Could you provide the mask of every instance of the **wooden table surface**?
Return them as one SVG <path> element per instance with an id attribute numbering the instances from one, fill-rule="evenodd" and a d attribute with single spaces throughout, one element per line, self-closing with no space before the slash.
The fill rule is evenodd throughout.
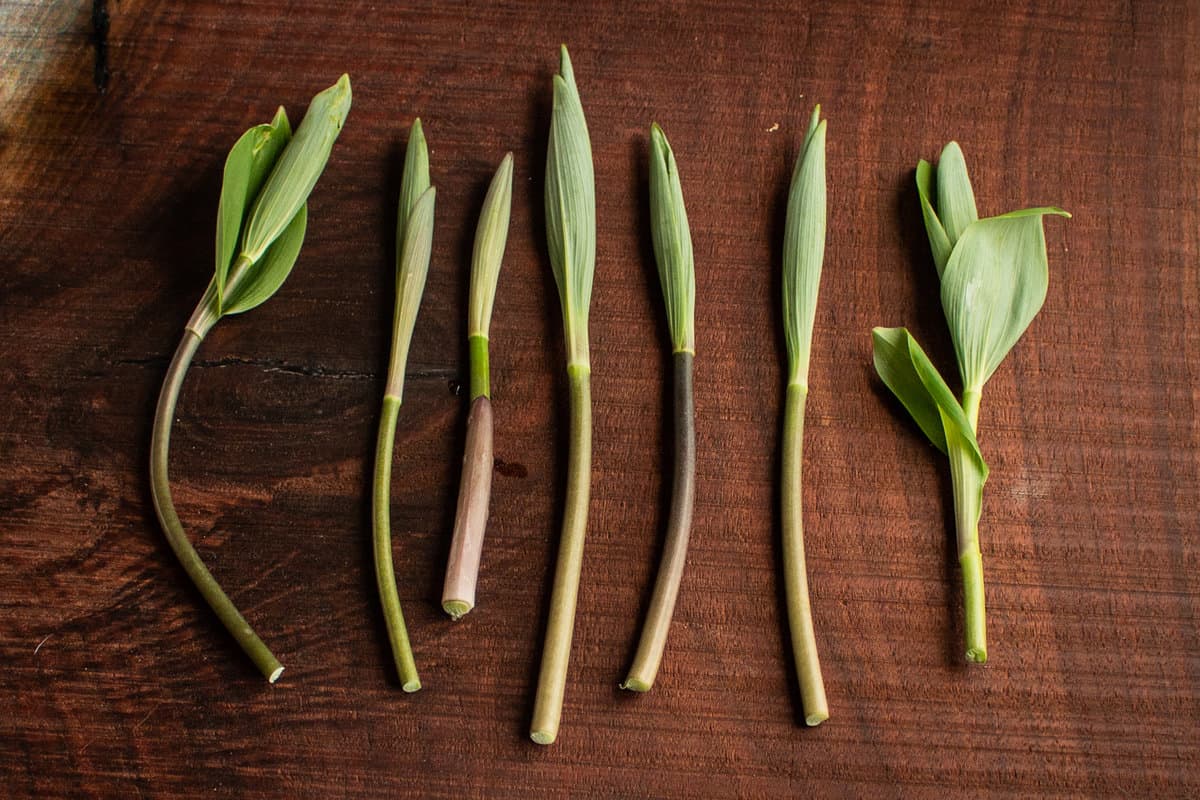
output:
<path id="1" fill-rule="evenodd" d="M 1200 394 L 1200 12 L 1195 3 L 1115 2 L 642 3 L 503 6 L 331 2 L 3 2 L 0 8 L 0 779 L 6 797 L 450 798 L 469 797 L 1196 797 L 1200 792 Z M 984 393 L 980 440 L 991 466 L 982 529 L 991 647 L 986 667 L 964 665 L 947 466 L 879 385 L 871 367 L 871 326 L 909 324 L 948 377 L 954 366 L 913 186 L 913 167 L 952 137 L 964 146 L 983 214 L 1053 202 L 1075 216 L 1046 223 L 1052 281 L 1044 309 Z M 147 472 L 150 419 L 167 360 L 209 276 L 222 158 L 238 135 L 285 103 L 295 122 L 309 97 L 345 72 L 353 76 L 354 108 L 310 204 L 309 236 L 290 282 L 261 310 L 222 322 L 202 347 L 179 404 L 171 466 L 178 509 L 205 560 L 289 669 L 276 686 L 263 681 L 189 585 L 153 518 Z M 559 311 L 544 244 L 541 192 L 557 44 L 570 45 L 595 152 L 599 249 L 592 310 L 595 481 L 562 732 L 553 748 L 533 746 L 527 735 L 565 486 L 566 383 Z M 833 718 L 816 730 L 801 726 L 783 615 L 776 488 L 783 376 L 779 305 L 782 210 L 792 162 L 814 101 L 828 116 L 829 241 L 813 351 L 804 490 L 813 604 Z M 661 547 L 670 436 L 662 307 L 648 241 L 645 150 L 651 120 L 666 129 L 679 159 L 697 258 L 698 497 L 692 548 L 659 684 L 645 697 L 620 693 Z M 392 226 L 406 129 L 418 114 L 426 126 L 438 203 L 433 265 L 415 336 L 397 438 L 393 498 L 397 576 L 426 689 L 403 695 L 390 668 L 371 567 L 368 490 L 392 305 Z M 492 329 L 497 466 L 477 611 L 455 625 L 439 609 L 465 419 L 465 297 L 474 224 L 491 171 L 508 149 L 517 159 L 512 224 Z"/>

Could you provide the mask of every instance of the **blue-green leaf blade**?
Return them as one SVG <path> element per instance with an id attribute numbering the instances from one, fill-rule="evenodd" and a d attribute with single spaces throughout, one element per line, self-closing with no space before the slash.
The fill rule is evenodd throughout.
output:
<path id="1" fill-rule="evenodd" d="M 904 328 L 877 328 L 873 330 L 875 368 L 880 377 L 910 414 L 930 441 L 944 453 L 948 452 L 948 443 L 953 440 L 961 441 L 968 451 L 982 478 L 986 479 L 988 469 L 980 451 L 974 431 L 964 411 L 947 384 L 913 336 Z"/>
<path id="2" fill-rule="evenodd" d="M 248 208 L 292 134 L 285 111 L 280 107 L 271 123 L 254 126 L 242 135 L 228 154 L 224 168 L 217 222 L 215 253 L 216 257 L 215 276 L 218 304 L 222 306 L 226 279 L 236 251 Z"/>
<path id="3" fill-rule="evenodd" d="M 980 390 L 1027 328 L 1044 303 L 1048 287 L 1048 266 L 1043 221 L 1045 215 L 1066 213 L 1052 207 L 1026 210 L 977 221 L 967 228 L 955 246 L 942 277 L 942 304 L 955 346 L 964 388 Z"/>

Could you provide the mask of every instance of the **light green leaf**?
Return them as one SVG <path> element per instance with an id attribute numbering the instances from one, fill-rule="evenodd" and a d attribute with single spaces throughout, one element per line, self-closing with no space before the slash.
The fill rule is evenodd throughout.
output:
<path id="1" fill-rule="evenodd" d="M 223 309 L 223 314 L 236 314 L 245 312 L 263 303 L 276 293 L 290 273 L 300 251 L 306 233 L 307 209 L 305 204 L 259 260 L 250 265 L 241 273 L 232 277 Z"/>
<path id="2" fill-rule="evenodd" d="M 333 145 L 343 125 L 351 103 L 351 89 L 348 75 L 343 75 L 338 82 L 315 96 L 294 136 L 283 151 L 258 195 L 245 227 L 241 255 L 252 262 L 258 260 L 271 244 L 293 220 L 300 207 L 305 204 L 317 180 L 325 167 Z"/>
<path id="3" fill-rule="evenodd" d="M 783 256 L 783 311 L 785 338 L 789 360 L 789 383 L 807 386 L 812 333 L 825 248 L 826 228 L 826 185 L 825 160 L 826 122 L 820 119 L 820 105 L 814 108 L 806 136 L 792 176 L 787 210 Z"/>
<path id="4" fill-rule="evenodd" d="M 513 157 L 511 152 L 505 155 L 492 180 L 483 204 L 475 236 L 469 295 L 468 336 L 488 336 L 495 295 L 509 228 L 512 189 Z"/>
<path id="5" fill-rule="evenodd" d="M 874 363 L 879 376 L 907 410 L 931 442 L 944 453 L 948 452 L 948 440 L 957 439 L 967 448 L 981 475 L 981 480 L 986 478 L 989 469 L 983 459 L 973 430 L 963 409 L 946 383 L 918 343 L 905 328 L 875 328 L 873 332 L 874 348 Z"/>
<path id="6" fill-rule="evenodd" d="M 925 226 L 938 274 L 940 279 L 951 252 L 952 245 L 932 205 L 932 168 L 928 161 L 921 159 L 916 169 L 916 182 Z"/>
<path id="7" fill-rule="evenodd" d="M 226 279 L 234 256 L 248 206 L 257 194 L 283 148 L 292 135 L 284 108 L 280 107 L 271 123 L 256 126 L 245 132 L 230 151 L 225 164 L 217 220 L 215 281 L 218 307 L 222 306 Z"/>
<path id="8" fill-rule="evenodd" d="M 674 154 L 661 127 L 653 123 L 650 136 L 650 204 L 652 240 L 668 317 L 668 324 L 674 351 L 695 353 L 694 332 L 694 306 L 695 290 L 693 245 Z"/>
<path id="9" fill-rule="evenodd" d="M 397 217 L 397 231 L 396 244 L 398 257 L 403 248 L 405 228 L 417 201 L 431 185 L 427 143 L 423 131 L 422 123 L 418 117 L 412 124 L 407 145 Z M 399 257 L 396 264 L 399 268 Z"/>
<path id="10" fill-rule="evenodd" d="M 1048 284 L 1048 266 L 1042 218 L 1046 214 L 1067 215 L 1057 208 L 1028 209 L 978 221 L 968 226 L 955 246 L 942 277 L 942 304 L 955 346 L 964 389 L 980 391 L 1041 308 L 1046 296 Z"/>
<path id="11" fill-rule="evenodd" d="M 936 171 L 937 189 L 937 211 L 952 248 L 969 225 L 978 219 L 975 200 L 963 154 L 957 142 L 951 141 L 944 147 L 939 159 Z"/>
<path id="12" fill-rule="evenodd" d="M 590 143 L 585 119 L 568 53 L 564 45 L 561 49 L 560 73 L 554 77 L 554 98 L 546 168 L 545 205 L 548 249 L 562 308 L 569 365 L 589 365 L 588 318 L 595 264 L 596 232 L 594 176 Z"/>
<path id="13" fill-rule="evenodd" d="M 431 258 L 436 189 L 430 185 L 417 201 L 406 223 L 404 240 L 398 258 L 396 301 L 393 324 L 393 342 L 386 394 L 401 398 L 408 353 L 427 278 Z"/>

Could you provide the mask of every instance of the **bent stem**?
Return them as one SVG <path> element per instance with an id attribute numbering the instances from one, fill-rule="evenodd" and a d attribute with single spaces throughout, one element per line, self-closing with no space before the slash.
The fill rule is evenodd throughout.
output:
<path id="1" fill-rule="evenodd" d="M 389 639 L 398 675 L 404 692 L 417 692 L 421 687 L 399 599 L 394 572 L 390 523 L 390 501 L 391 471 L 396 423 L 401 400 L 395 395 L 385 394 L 383 402 L 377 442 L 373 491 L 373 536 L 376 577 Z"/>
<path id="2" fill-rule="evenodd" d="M 170 433 L 180 392 L 186 373 L 203 337 L 212 323 L 210 316 L 208 323 L 186 330 L 169 366 L 159 398 L 152 432 L 150 472 L 153 501 L 157 515 L 169 544 L 191 580 L 225 627 L 270 683 L 278 680 L 284 668 L 271 651 L 256 634 L 204 564 L 188 538 L 173 504 L 168 474 Z M 193 319 L 203 316 L 199 307 Z M 205 296 L 206 301 L 212 297 L 212 288 Z"/>
<path id="3" fill-rule="evenodd" d="M 582 563 L 589 503 L 591 460 L 591 422 L 590 369 L 588 365 L 570 364 L 568 368 L 571 414 L 567 489 L 561 537 L 531 728 L 531 738 L 535 743 L 547 745 L 555 741 L 560 723 Z"/>
<path id="4" fill-rule="evenodd" d="M 785 589 L 790 633 L 806 724 L 813 727 L 828 719 L 829 713 L 817 649 L 809 594 L 803 542 L 802 497 L 802 465 L 804 420 L 807 387 L 798 383 L 790 383 L 787 388 L 783 437 L 782 474 L 782 547 Z"/>
<path id="5" fill-rule="evenodd" d="M 964 625 L 967 660 L 983 664 L 987 659 L 984 583 L 978 531 L 982 508 L 982 483 L 978 471 L 974 466 L 965 443 L 956 435 L 950 435 L 947 442 L 950 458 L 955 514 L 958 555 L 963 579 L 964 607 Z M 973 430 L 977 430 L 977 423 L 980 400 L 980 390 L 965 390 L 963 396 L 963 408 Z"/>
<path id="6" fill-rule="evenodd" d="M 692 522 L 695 493 L 695 432 L 693 382 L 693 356 L 690 352 L 679 351 L 674 354 L 674 385 L 675 453 L 672 502 L 663 556 L 647 615 L 633 663 L 621 688 L 639 692 L 646 692 L 652 687 L 661 662 L 682 577 Z"/>

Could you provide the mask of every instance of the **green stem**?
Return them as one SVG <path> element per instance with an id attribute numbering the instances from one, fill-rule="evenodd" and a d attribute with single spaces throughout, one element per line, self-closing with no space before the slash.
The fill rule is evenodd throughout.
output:
<path id="1" fill-rule="evenodd" d="M 965 444 L 955 435 L 948 439 L 954 497 L 958 555 L 963 579 L 964 605 L 964 625 L 967 660 L 983 664 L 987 658 L 984 584 L 978 530 L 982 507 L 982 485 L 978 471 Z M 976 431 L 981 396 L 980 391 L 968 389 L 963 393 L 963 408 L 972 429 Z"/>
<path id="2" fill-rule="evenodd" d="M 561 716 L 579 585 L 588 512 L 591 469 L 591 423 L 590 368 L 585 364 L 570 364 L 568 368 L 571 410 L 570 441 L 565 509 L 561 537 L 531 728 L 531 738 L 538 744 L 550 744 L 556 739 Z"/>
<path id="3" fill-rule="evenodd" d="M 490 397 L 490 384 L 488 338 L 483 335 L 476 334 L 469 337 L 470 389 L 470 396 L 472 400 L 481 397 Z"/>
<path id="4" fill-rule="evenodd" d="M 692 370 L 693 356 L 688 351 L 674 353 L 674 390 L 675 446 L 673 496 L 663 556 L 647 615 L 633 663 L 621 688 L 641 692 L 648 691 L 653 684 L 661 662 L 684 568 L 692 521 L 695 493 L 695 430 Z"/>
<path id="5" fill-rule="evenodd" d="M 393 395 L 384 395 L 377 443 L 373 490 L 373 532 L 376 575 L 385 621 L 397 671 L 405 692 L 417 692 L 421 687 L 398 596 L 393 564 L 390 522 L 390 503 L 391 471 L 396 423 L 401 400 Z"/>
<path id="6" fill-rule="evenodd" d="M 782 475 L 782 516 L 784 579 L 791 639 L 806 723 L 812 727 L 828 719 L 829 713 L 817 649 L 809 593 L 803 541 L 802 496 L 802 464 L 804 419 L 807 389 L 803 384 L 791 383 L 787 388 L 783 438 Z"/>
<path id="7" fill-rule="evenodd" d="M 170 364 L 159 398 L 152 432 L 150 474 L 154 506 L 169 544 L 192 581 L 225 627 L 268 680 L 273 684 L 283 672 L 283 667 L 270 650 L 255 633 L 203 563 L 187 536 L 173 504 L 168 475 L 170 433 L 178 399 L 186 373 L 204 335 L 216 317 L 199 307 L 192 319 L 205 318 L 194 328 L 188 326 Z M 202 300 L 201 307 L 208 308 Z"/>

